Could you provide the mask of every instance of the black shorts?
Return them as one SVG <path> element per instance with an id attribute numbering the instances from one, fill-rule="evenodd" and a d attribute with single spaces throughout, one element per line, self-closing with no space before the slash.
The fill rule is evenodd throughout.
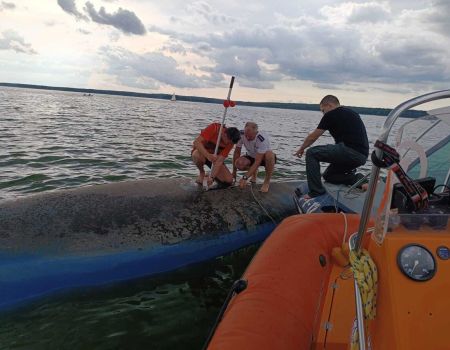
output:
<path id="1" fill-rule="evenodd" d="M 211 160 L 210 162 L 207 158 L 205 161 L 205 165 L 207 165 L 211 170 L 212 166 Z M 191 158 L 192 156 L 192 155 L 195 150 L 196 149 L 192 149 L 191 152 Z"/>
<path id="2" fill-rule="evenodd" d="M 247 154 L 242 157 L 244 157 L 250 161 L 250 166 L 254 164 L 255 160 L 256 159 L 252 157 Z M 266 165 L 265 162 L 265 157 L 260 164 L 260 166 L 264 166 Z M 275 164 L 277 161 L 277 157 L 275 153 L 274 155 L 275 159 Z"/>

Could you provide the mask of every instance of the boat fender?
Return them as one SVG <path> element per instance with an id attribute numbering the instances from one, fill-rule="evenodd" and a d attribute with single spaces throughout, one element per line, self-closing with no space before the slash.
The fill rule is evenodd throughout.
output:
<path id="1" fill-rule="evenodd" d="M 332 248 L 332 250 L 331 254 L 333 258 L 335 264 L 339 266 L 344 267 L 349 265 L 349 249 L 348 244 L 344 243 L 343 243 L 341 247 L 336 247 Z"/>

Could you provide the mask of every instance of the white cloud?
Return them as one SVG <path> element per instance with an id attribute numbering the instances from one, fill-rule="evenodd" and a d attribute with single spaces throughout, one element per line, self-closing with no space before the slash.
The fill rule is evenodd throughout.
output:
<path id="1" fill-rule="evenodd" d="M 111 14 L 107 13 L 104 7 L 101 7 L 99 11 L 96 11 L 93 4 L 90 2 L 86 2 L 85 9 L 92 21 L 101 24 L 109 25 L 114 27 L 126 34 L 144 35 L 147 31 L 141 21 L 134 12 L 125 9 L 119 8 L 116 13 Z"/>
<path id="2" fill-rule="evenodd" d="M 13 30 L 7 30 L 3 31 L 0 37 L 0 50 L 12 50 L 19 53 L 32 54 L 36 54 L 36 51 L 32 47 L 30 43 L 26 43 L 24 38 L 17 33 Z"/>
<path id="3" fill-rule="evenodd" d="M 390 5 L 386 2 L 366 2 L 362 3 L 352 2 L 346 2 L 339 5 L 331 5 L 325 6 L 320 9 L 320 14 L 327 19 L 328 23 L 341 24 L 346 24 L 344 23 L 355 24 L 362 23 L 366 25 L 371 23 L 382 22 L 390 20 L 391 14 Z"/>
<path id="4" fill-rule="evenodd" d="M 161 48 L 162 51 L 167 51 L 174 54 L 179 54 L 185 56 L 187 55 L 187 52 L 184 46 L 178 43 L 168 43 Z"/>
<path id="5" fill-rule="evenodd" d="M 129 35 L 133 34 L 138 35 L 144 35 L 146 32 L 145 26 L 134 12 L 120 7 L 115 13 L 108 13 L 103 6 L 97 11 L 94 6 L 94 4 L 89 1 L 86 2 L 83 10 L 86 14 L 86 15 L 78 10 L 75 0 L 57 0 L 58 5 L 67 13 L 79 19 L 87 21 L 91 20 L 96 23 L 114 27 L 123 33 Z M 110 3 L 114 1 L 106 1 Z"/>
<path id="6" fill-rule="evenodd" d="M 370 25 L 370 23 L 382 22 L 387 21 L 391 19 L 391 12 L 389 6 L 386 2 L 369 2 L 371 3 L 356 4 L 354 5 L 350 14 L 348 18 L 348 23 L 365 23 L 366 25 Z"/>
<path id="7" fill-rule="evenodd" d="M 287 19 L 281 15 L 278 24 L 265 26 L 253 23 L 217 33 L 208 33 L 200 34 L 194 29 L 181 32 L 152 26 L 148 30 L 166 35 L 190 52 L 206 57 L 213 63 L 202 70 L 212 72 L 238 75 L 245 86 L 269 89 L 273 88 L 274 83 L 286 80 L 303 80 L 310 81 L 318 86 L 326 84 L 384 84 L 401 83 L 413 85 L 433 82 L 443 84 L 450 79 L 449 45 L 442 45 L 442 38 L 438 38 L 423 27 L 416 29 L 416 23 L 409 22 L 402 16 L 396 17 L 391 15 L 392 10 L 386 2 L 369 2 L 363 3 L 348 2 L 333 6 L 326 6 L 321 9 L 322 19 L 304 15 L 294 19 Z M 420 10 L 411 10 L 412 14 L 424 17 Z"/>
<path id="8" fill-rule="evenodd" d="M 429 14 L 425 15 L 423 19 L 425 23 L 427 23 L 430 27 L 448 38 L 450 34 L 450 2 L 447 0 L 442 0 L 438 1 L 435 1 L 433 6 L 429 12 Z"/>
<path id="9" fill-rule="evenodd" d="M 1 1 L 0 4 L 0 11 L 5 10 L 12 10 L 16 8 L 16 6 L 15 4 L 11 2 Z"/>
<path id="10" fill-rule="evenodd" d="M 107 65 L 106 73 L 117 77 L 119 81 L 129 86 L 149 89 L 158 89 L 161 84 L 169 85 L 182 88 L 198 88 L 205 84 L 215 80 L 206 75 L 200 77 L 196 75 L 186 73 L 177 63 L 175 59 L 158 52 L 147 52 L 143 54 L 137 54 L 122 48 L 106 46 L 101 48 L 100 54 L 104 58 Z"/>
<path id="11" fill-rule="evenodd" d="M 220 12 L 214 9 L 208 2 L 204 1 L 195 1 L 191 3 L 188 3 L 187 8 L 187 12 L 192 15 L 196 17 L 203 20 L 207 23 L 211 25 L 231 25 L 237 21 L 232 15 L 232 13 L 229 14 L 225 12 L 225 13 Z"/>
<path id="12" fill-rule="evenodd" d="M 79 31 L 79 32 L 85 35 L 87 35 L 91 34 L 91 32 L 87 30 L 81 28 L 77 30 Z"/>
<path id="13" fill-rule="evenodd" d="M 383 91 L 390 94 L 394 86 L 402 92 L 447 87 L 450 80 L 450 2 L 446 0 L 392 0 L 388 1 L 362 0 L 317 0 L 313 2 L 284 0 L 271 1 L 267 0 L 229 0 L 225 2 L 217 0 L 176 0 L 158 1 L 124 0 L 57 0 L 51 5 L 31 0 L 22 0 L 21 6 L 9 11 L 2 24 L 2 28 L 21 28 L 20 34 L 0 34 L 0 49 L 34 54 L 39 49 L 39 55 L 70 57 L 76 51 L 81 57 L 97 55 L 99 47 L 104 64 L 89 68 L 97 78 L 95 87 L 109 87 L 112 80 L 116 80 L 115 88 L 134 88 L 161 91 L 175 87 L 191 94 L 201 91 L 212 91 L 215 87 L 225 83 L 229 75 L 236 75 L 239 86 L 253 96 L 285 96 L 278 89 L 295 86 L 310 87 L 314 94 L 333 87 L 345 90 L 358 90 L 360 95 Z M 108 81 L 99 71 L 103 66 L 108 76 Z M 5 11 L 4 4 L 10 2 L 0 0 L 0 7 Z M 61 9 L 72 16 L 61 16 Z M 7 63 L 2 69 L 8 71 Z M 34 67 L 44 71 L 45 67 Z"/>
<path id="14" fill-rule="evenodd" d="M 57 0 L 58 5 L 67 13 L 74 16 L 78 19 L 88 20 L 86 19 L 88 18 L 79 11 L 78 10 L 76 5 L 75 0 Z"/>

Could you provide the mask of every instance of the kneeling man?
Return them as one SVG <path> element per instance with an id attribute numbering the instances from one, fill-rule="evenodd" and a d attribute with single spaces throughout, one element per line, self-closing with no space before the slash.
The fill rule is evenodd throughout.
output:
<path id="1" fill-rule="evenodd" d="M 365 164 L 369 153 L 369 144 L 365 126 L 358 113 L 348 108 L 341 106 L 339 101 L 336 96 L 328 95 L 321 100 L 319 106 L 323 116 L 316 129 L 307 136 L 302 145 L 294 154 L 301 158 L 306 149 L 312 145 L 327 129 L 335 141 L 335 145 L 320 145 L 309 148 L 306 152 L 306 170 L 309 193 L 304 195 L 304 199 L 309 199 L 327 193 L 321 181 L 320 166 L 320 162 L 330 163 L 323 174 L 323 178 L 327 181 L 334 184 L 339 184 L 352 185 L 364 176 L 355 172 L 356 168 Z"/>
<path id="2" fill-rule="evenodd" d="M 199 171 L 199 174 L 196 182 L 201 185 L 205 175 L 204 165 L 206 165 L 210 168 L 213 168 L 208 180 L 208 186 L 210 186 L 215 179 L 223 185 L 231 185 L 233 180 L 232 175 L 224 163 L 224 161 L 233 147 L 240 139 L 240 133 L 238 129 L 234 127 L 223 127 L 220 137 L 220 139 L 217 156 L 214 153 L 219 135 L 221 123 L 212 123 L 200 133 L 193 143 L 193 148 L 191 154 L 193 161 L 196 165 Z"/>
<path id="3" fill-rule="evenodd" d="M 261 192 L 268 192 L 271 178 L 276 160 L 276 155 L 272 152 L 268 136 L 264 133 L 258 131 L 258 125 L 253 122 L 247 122 L 244 131 L 241 131 L 241 138 L 236 145 L 233 157 L 233 178 L 236 178 L 237 169 L 244 171 L 245 169 L 247 171 L 240 180 L 240 187 L 243 188 L 246 184 L 249 178 L 251 178 L 253 182 L 256 182 L 256 177 L 259 166 L 265 166 L 265 177 L 264 182 L 261 188 Z M 241 156 L 241 151 L 243 144 L 247 152 L 245 156 Z"/>

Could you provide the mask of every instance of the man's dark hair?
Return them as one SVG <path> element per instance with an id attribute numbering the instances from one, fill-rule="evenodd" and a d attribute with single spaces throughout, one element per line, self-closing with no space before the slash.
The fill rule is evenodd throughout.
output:
<path id="1" fill-rule="evenodd" d="M 337 97 L 332 95 L 327 95 L 321 100 L 319 105 L 335 105 L 339 106 L 340 104 L 340 103 Z"/>
<path id="2" fill-rule="evenodd" d="M 231 143 L 236 144 L 240 139 L 240 132 L 237 128 L 233 127 L 230 127 L 226 129 L 226 131 L 228 138 L 233 142 Z"/>

